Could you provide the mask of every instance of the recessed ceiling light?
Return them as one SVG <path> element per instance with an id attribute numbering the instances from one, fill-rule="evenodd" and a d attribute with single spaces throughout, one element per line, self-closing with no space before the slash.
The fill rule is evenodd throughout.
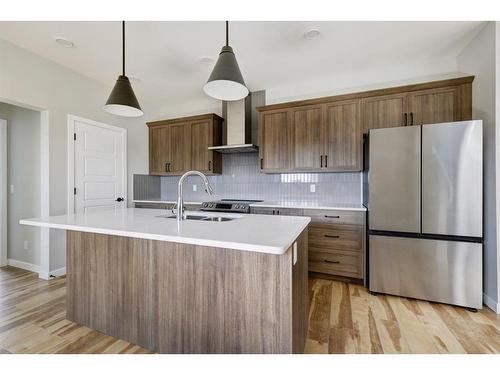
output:
<path id="1" fill-rule="evenodd" d="M 202 56 L 199 60 L 200 62 L 205 63 L 213 63 L 214 61 L 214 59 L 212 57 L 208 56 Z"/>
<path id="2" fill-rule="evenodd" d="M 57 38 L 54 38 L 56 43 L 67 48 L 71 48 L 74 47 L 74 43 L 71 41 L 65 38 L 59 37 L 55 37 Z"/>
<path id="3" fill-rule="evenodd" d="M 308 29 L 304 34 L 304 38 L 307 39 L 315 39 L 319 37 L 320 35 L 320 30 L 316 28 L 310 28 L 312 29 Z"/>

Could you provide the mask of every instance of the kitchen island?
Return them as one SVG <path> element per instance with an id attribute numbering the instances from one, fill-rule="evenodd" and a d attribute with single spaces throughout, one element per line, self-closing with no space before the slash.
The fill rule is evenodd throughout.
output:
<path id="1" fill-rule="evenodd" d="M 180 222 L 170 217 L 172 213 L 164 210 L 127 208 L 122 210 L 106 210 L 90 213 L 55 216 L 49 218 L 20 220 L 21 224 L 67 230 L 67 319 L 160 353 L 302 353 L 306 339 L 308 323 L 307 228 L 310 218 L 285 216 L 188 213 L 195 216 L 220 217 L 227 221 L 200 220 L 196 217 Z"/>

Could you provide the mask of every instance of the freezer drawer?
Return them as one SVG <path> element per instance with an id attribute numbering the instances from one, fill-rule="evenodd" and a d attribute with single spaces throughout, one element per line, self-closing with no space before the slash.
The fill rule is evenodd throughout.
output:
<path id="1" fill-rule="evenodd" d="M 422 233 L 472 237 L 482 237 L 482 194 L 483 190 L 482 139 L 482 120 L 428 125 L 422 125 Z"/>
<path id="2" fill-rule="evenodd" d="M 369 287 L 371 291 L 476 308 L 482 308 L 482 244 L 478 243 L 459 242 L 424 239 L 369 235 Z"/>
<path id="3" fill-rule="evenodd" d="M 369 185 L 369 229 L 391 231 L 420 233 L 420 194 L 421 176 L 420 137 L 421 129 L 419 125 L 410 127 L 404 127 L 369 130 L 369 169 L 368 173 Z"/>

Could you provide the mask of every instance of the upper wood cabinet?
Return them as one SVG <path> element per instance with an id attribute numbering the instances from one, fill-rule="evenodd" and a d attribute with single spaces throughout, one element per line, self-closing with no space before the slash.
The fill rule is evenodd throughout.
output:
<path id="1" fill-rule="evenodd" d="M 293 159 L 294 145 L 293 130 L 291 118 L 292 114 L 290 110 L 279 110 L 261 114 L 259 130 L 260 142 L 260 164 L 261 169 L 271 172 L 276 171 L 290 170 L 293 166 Z"/>
<path id="2" fill-rule="evenodd" d="M 149 127 L 149 158 L 150 174 L 162 174 L 167 173 L 168 169 L 168 161 L 170 158 L 169 147 L 165 147 L 169 142 L 169 128 L 168 124 L 163 126 Z"/>
<path id="3" fill-rule="evenodd" d="M 323 161 L 322 165 L 326 170 L 337 171 L 345 170 L 350 171 L 361 170 L 361 162 L 362 158 L 361 153 L 362 144 L 361 129 L 361 109 L 360 100 L 352 100 L 348 101 L 333 102 L 325 105 L 325 118 L 322 137 L 323 143 Z"/>
<path id="4" fill-rule="evenodd" d="M 408 94 L 409 102 L 409 112 L 410 120 L 409 125 L 417 125 L 456 121 L 460 119 L 460 111 L 458 111 L 458 99 L 457 90 L 454 86 L 449 88 L 426 90 Z"/>
<path id="5" fill-rule="evenodd" d="M 294 147 L 292 164 L 294 169 L 305 170 L 313 170 L 321 168 L 321 154 L 323 147 L 322 131 L 324 131 L 323 126 L 323 114 L 324 110 L 322 105 L 302 107 L 292 109 L 290 115 L 292 120 L 293 144 Z"/>
<path id="6" fill-rule="evenodd" d="M 222 118 L 214 114 L 196 116 L 158 121 L 148 123 L 149 131 L 149 152 L 150 174 L 157 175 L 180 175 L 192 169 L 209 174 L 216 174 L 221 173 L 222 167 L 221 155 L 207 148 L 220 145 L 222 141 Z"/>
<path id="7" fill-rule="evenodd" d="M 261 170 L 268 173 L 311 171 L 322 172 L 349 171 L 358 171 L 362 169 L 362 134 L 372 129 L 433 123 L 468 120 L 472 118 L 472 76 L 458 78 L 390 88 L 287 103 L 274 104 L 257 108 L 260 113 L 259 121 Z"/>
<path id="8" fill-rule="evenodd" d="M 394 94 L 392 95 L 386 95 L 367 98 L 362 99 L 363 127 L 363 133 L 367 133 L 369 129 L 404 126 L 407 125 L 408 120 L 407 107 L 407 94 Z"/>

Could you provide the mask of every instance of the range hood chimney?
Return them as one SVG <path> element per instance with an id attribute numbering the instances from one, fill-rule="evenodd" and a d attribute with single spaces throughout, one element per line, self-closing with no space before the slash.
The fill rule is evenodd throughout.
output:
<path id="1" fill-rule="evenodd" d="M 209 147 L 209 149 L 220 153 L 233 153 L 254 152 L 258 152 L 258 113 L 256 108 L 265 104 L 265 90 L 252 92 L 244 99 L 237 101 L 222 102 L 222 116 L 225 120 L 223 126 L 223 145 L 219 146 Z"/>

